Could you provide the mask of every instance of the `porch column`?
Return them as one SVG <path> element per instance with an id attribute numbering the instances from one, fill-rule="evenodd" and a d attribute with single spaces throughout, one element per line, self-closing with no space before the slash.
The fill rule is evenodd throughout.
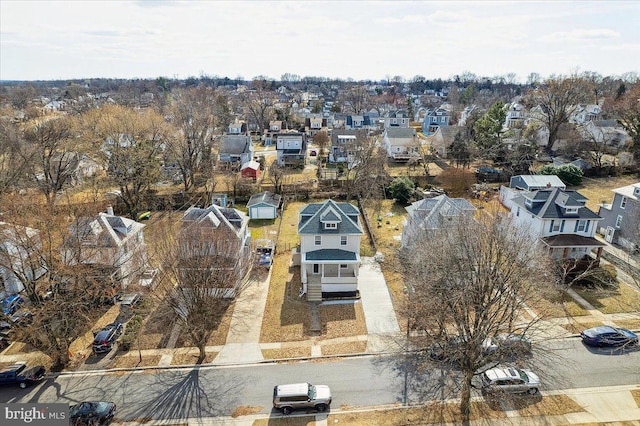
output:
<path id="1" fill-rule="evenodd" d="M 596 259 L 598 260 L 600 259 L 603 248 L 604 247 L 598 247 L 596 254 L 597 253 Z"/>

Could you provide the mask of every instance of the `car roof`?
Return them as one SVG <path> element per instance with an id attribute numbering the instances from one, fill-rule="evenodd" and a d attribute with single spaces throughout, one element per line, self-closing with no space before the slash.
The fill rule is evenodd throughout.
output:
<path id="1" fill-rule="evenodd" d="M 603 326 L 599 326 L 595 327 L 584 331 L 595 333 L 593 334 L 617 333 L 619 331 L 615 328 L 611 326 L 605 326 L 607 325 Z"/>
<path id="2" fill-rule="evenodd" d="M 517 370 L 508 366 L 507 368 L 494 368 L 486 371 L 485 373 L 488 378 L 492 380 L 499 380 L 508 379 L 521 378 Z"/>
<path id="3" fill-rule="evenodd" d="M 290 395 L 294 395 L 307 394 L 309 389 L 309 383 L 298 383 L 294 384 L 277 385 L 277 396 Z"/>

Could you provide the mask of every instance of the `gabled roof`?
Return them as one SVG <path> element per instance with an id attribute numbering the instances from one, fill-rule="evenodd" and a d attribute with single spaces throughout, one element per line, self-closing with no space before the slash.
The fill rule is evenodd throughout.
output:
<path id="1" fill-rule="evenodd" d="M 264 204 L 275 207 L 279 207 L 281 200 L 281 195 L 271 193 L 266 191 L 264 192 L 252 195 L 247 204 L 247 208 L 249 208 L 259 204 Z"/>
<path id="2" fill-rule="evenodd" d="M 124 241 L 132 235 L 142 232 L 145 225 L 127 218 L 107 214 L 100 212 L 97 217 L 91 218 L 80 218 L 70 227 L 72 238 L 67 239 L 67 243 L 79 240 L 84 244 L 88 244 L 98 247 L 114 247 L 122 245 Z"/>
<path id="3" fill-rule="evenodd" d="M 251 144 L 251 140 L 249 136 L 245 135 L 223 135 L 219 151 L 222 154 L 240 154 L 249 152 L 249 145 Z"/>
<path id="4" fill-rule="evenodd" d="M 640 188 L 640 182 L 638 182 L 633 184 L 613 189 L 613 192 L 622 195 L 622 196 L 636 200 L 640 200 L 640 196 L 634 195 L 634 190 L 638 188 Z"/>
<path id="5" fill-rule="evenodd" d="M 513 198 L 513 203 L 543 219 L 567 218 L 576 219 L 602 219 L 597 214 L 585 207 L 586 198 L 577 191 L 569 190 L 563 190 L 559 188 L 551 188 L 525 192 L 520 195 Z M 578 214 L 567 214 L 562 210 L 566 207 L 578 207 Z M 532 206 L 526 206 L 525 199 L 529 199 L 533 201 Z"/>
<path id="6" fill-rule="evenodd" d="M 450 198 L 445 195 L 441 195 L 436 197 L 420 200 L 413 203 L 405 208 L 412 219 L 421 229 L 439 229 L 444 218 L 457 217 L 465 215 L 476 210 L 476 208 L 466 200 L 462 198 Z"/>
<path id="7" fill-rule="evenodd" d="M 299 218 L 298 231 L 299 235 L 306 234 L 316 235 L 323 234 L 339 234 L 343 235 L 352 234 L 362 235 L 364 233 L 358 219 L 360 211 L 350 203 L 337 203 L 332 200 L 328 200 L 323 203 L 308 204 L 301 209 Z M 339 222 L 336 229 L 326 229 L 323 225 L 323 221 Z"/>
<path id="8" fill-rule="evenodd" d="M 562 181 L 558 176 L 554 175 L 519 175 L 511 178 L 519 178 L 530 188 L 540 189 L 549 187 L 553 187 L 566 188 L 565 184 Z"/>
<path id="9" fill-rule="evenodd" d="M 232 208 L 224 208 L 214 204 L 207 208 L 191 207 L 186 211 L 181 220 L 185 225 L 196 224 L 206 226 L 215 229 L 222 227 L 227 228 L 237 233 L 245 226 L 249 219 L 244 213 Z"/>
<path id="10" fill-rule="evenodd" d="M 260 166 L 260 163 L 256 162 L 258 161 L 251 160 L 242 165 L 241 170 L 241 171 L 246 169 L 249 168 L 253 170 L 259 170 Z"/>

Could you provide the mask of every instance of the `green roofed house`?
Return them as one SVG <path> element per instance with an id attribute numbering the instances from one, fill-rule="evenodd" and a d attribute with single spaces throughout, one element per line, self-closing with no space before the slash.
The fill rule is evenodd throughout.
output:
<path id="1" fill-rule="evenodd" d="M 358 208 L 349 203 L 339 203 L 332 200 L 328 200 L 323 203 L 306 204 L 301 210 L 299 215 L 298 232 L 300 236 L 300 261 L 302 288 L 303 294 L 306 293 L 308 301 L 319 301 L 323 298 L 338 296 L 347 297 L 357 295 L 358 285 L 358 272 L 360 264 L 360 243 L 363 230 L 359 218 L 360 212 Z"/>

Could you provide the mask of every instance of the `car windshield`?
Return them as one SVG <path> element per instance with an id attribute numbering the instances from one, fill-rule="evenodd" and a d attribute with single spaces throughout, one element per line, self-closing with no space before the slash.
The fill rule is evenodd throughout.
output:
<path id="1" fill-rule="evenodd" d="M 526 383 L 530 382 L 529 381 L 529 378 L 527 374 L 523 371 L 522 370 L 518 370 L 519 375 L 522 380 Z"/>
<path id="2" fill-rule="evenodd" d="M 316 396 L 316 390 L 315 386 L 311 385 L 309 385 L 309 389 L 308 394 L 309 399 L 314 399 Z"/>

